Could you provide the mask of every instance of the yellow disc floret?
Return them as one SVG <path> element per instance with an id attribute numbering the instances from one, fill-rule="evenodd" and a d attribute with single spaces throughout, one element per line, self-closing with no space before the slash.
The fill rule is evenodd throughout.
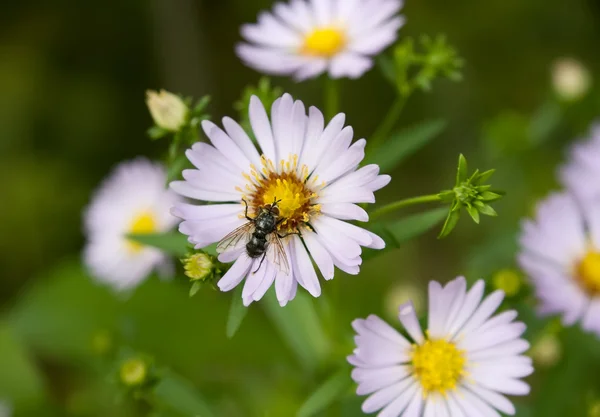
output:
<path id="1" fill-rule="evenodd" d="M 465 360 L 464 352 L 458 349 L 453 343 L 443 340 L 427 340 L 421 345 L 415 346 L 412 355 L 412 364 L 414 373 L 421 385 L 425 396 L 433 392 L 437 392 L 443 395 L 448 391 L 455 389 L 460 380 L 465 374 L 464 368 Z"/>
<path id="2" fill-rule="evenodd" d="M 302 49 L 303 54 L 312 56 L 331 57 L 340 52 L 344 47 L 346 43 L 346 36 L 341 30 L 333 27 L 327 27 L 314 30 L 305 37 Z"/>
<path id="3" fill-rule="evenodd" d="M 142 212 L 133 218 L 128 233 L 134 235 L 155 233 L 157 230 L 157 224 L 155 216 L 149 212 Z M 129 249 L 133 252 L 138 252 L 144 247 L 141 244 L 130 240 L 128 243 Z"/>
<path id="4" fill-rule="evenodd" d="M 586 255 L 580 262 L 577 267 L 576 275 L 581 284 L 590 294 L 595 295 L 600 294 L 600 252 L 590 251 Z"/>
<path id="5" fill-rule="evenodd" d="M 272 204 L 276 201 L 279 212 L 280 221 L 278 225 L 278 230 L 284 233 L 296 233 L 301 225 L 309 222 L 311 217 L 320 212 L 320 207 L 315 201 L 318 196 L 317 191 L 323 187 L 325 183 L 318 183 L 318 176 L 311 177 L 308 169 L 305 165 L 298 167 L 298 155 L 290 155 L 287 160 L 281 160 L 278 167 L 263 156 L 261 159 L 262 169 L 251 166 L 250 175 L 243 174 L 248 182 L 245 190 L 238 188 L 249 207 L 249 212 L 255 215 L 265 206 Z"/>

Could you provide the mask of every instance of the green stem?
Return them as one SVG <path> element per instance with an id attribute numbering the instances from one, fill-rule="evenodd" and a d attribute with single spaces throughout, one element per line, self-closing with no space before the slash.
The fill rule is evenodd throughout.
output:
<path id="1" fill-rule="evenodd" d="M 413 197 L 397 201 L 381 207 L 373 211 L 369 216 L 371 221 L 384 215 L 397 210 L 401 208 L 413 205 L 432 202 L 438 202 L 442 199 L 436 194 L 414 197 Z"/>
<path id="2" fill-rule="evenodd" d="M 339 93 L 339 85 L 337 80 L 327 77 L 325 81 L 324 95 L 325 109 L 325 116 L 327 120 L 331 120 L 339 111 L 339 102 L 340 98 Z"/>
<path id="3" fill-rule="evenodd" d="M 407 101 L 409 94 L 397 96 L 398 97 L 391 107 L 380 125 L 371 137 L 368 143 L 370 148 L 376 148 L 386 139 L 395 125 Z"/>

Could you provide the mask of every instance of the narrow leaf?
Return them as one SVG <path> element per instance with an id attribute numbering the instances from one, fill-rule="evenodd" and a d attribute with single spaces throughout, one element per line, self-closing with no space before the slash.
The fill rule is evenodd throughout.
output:
<path id="1" fill-rule="evenodd" d="M 242 321 L 247 316 L 248 308 L 243 305 L 242 294 L 243 285 L 238 285 L 233 293 L 226 328 L 226 334 L 229 339 L 233 338 L 233 337 L 241 325 Z"/>
<path id="2" fill-rule="evenodd" d="M 278 302 L 273 289 L 266 294 L 261 303 L 267 315 L 279 332 L 282 338 L 296 355 L 299 361 L 306 369 L 313 370 L 318 367 L 329 354 L 331 347 L 331 343 L 321 323 L 314 306 L 312 298 L 305 292 L 299 292 L 294 299 L 286 306 L 282 308 Z"/>
<path id="3" fill-rule="evenodd" d="M 489 216 L 497 216 L 497 212 L 491 206 L 487 205 L 483 205 L 482 207 L 478 208 L 478 211 L 482 214 Z"/>
<path id="4" fill-rule="evenodd" d="M 459 157 L 458 165 L 456 182 L 456 186 L 458 186 L 464 181 L 468 178 L 468 171 L 467 173 L 468 168 L 466 159 L 463 154 L 460 154 Z"/>
<path id="5" fill-rule="evenodd" d="M 480 174 L 479 175 L 475 180 L 475 184 L 477 185 L 484 184 L 488 181 L 495 172 L 495 169 L 491 169 L 489 170 L 484 172 Z"/>
<path id="6" fill-rule="evenodd" d="M 438 239 L 444 238 L 444 237 L 448 236 L 455 227 L 460 217 L 460 210 L 450 209 L 448 215 L 440 233 Z"/>
<path id="7" fill-rule="evenodd" d="M 396 86 L 396 72 L 393 61 L 389 56 L 382 54 L 377 57 L 377 65 L 385 79 L 393 85 Z"/>
<path id="8" fill-rule="evenodd" d="M 311 394 L 301 407 L 297 415 L 299 417 L 311 417 L 324 410 L 340 398 L 352 385 L 352 381 L 349 374 L 349 370 L 345 368 L 345 367 L 330 377 Z"/>
<path id="9" fill-rule="evenodd" d="M 186 380 L 167 371 L 161 378 L 154 389 L 154 397 L 158 404 L 164 408 L 174 411 L 183 415 L 191 416 L 212 417 L 216 416 L 211 409 L 203 397 L 198 394 L 193 386 Z"/>
<path id="10" fill-rule="evenodd" d="M 186 236 L 178 232 L 168 232 L 163 234 L 144 234 L 128 235 L 128 238 L 140 244 L 154 247 L 161 250 L 166 253 L 171 255 L 180 257 L 185 255 L 189 250 L 187 238 Z"/>
<path id="11" fill-rule="evenodd" d="M 189 292 L 189 296 L 192 297 L 200 290 L 202 285 L 200 282 L 197 281 L 192 284 L 192 285 Z"/>
<path id="12" fill-rule="evenodd" d="M 380 147 L 372 152 L 368 155 L 365 164 L 374 163 L 378 164 L 382 172 L 389 172 L 397 166 L 405 159 L 413 154 L 441 133 L 445 128 L 447 124 L 444 120 L 433 120 L 424 122 L 394 134 Z"/>
<path id="13" fill-rule="evenodd" d="M 479 224 L 480 220 L 479 212 L 476 207 L 472 206 L 466 206 L 466 209 L 469 214 L 473 220 L 476 224 Z"/>

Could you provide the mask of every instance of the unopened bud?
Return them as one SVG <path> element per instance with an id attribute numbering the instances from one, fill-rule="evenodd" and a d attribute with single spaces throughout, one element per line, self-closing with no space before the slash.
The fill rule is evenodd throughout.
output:
<path id="1" fill-rule="evenodd" d="M 148 367 L 145 361 L 141 359 L 137 358 L 132 358 L 122 363 L 121 367 L 119 372 L 121 381 L 124 385 L 132 387 L 135 386 L 139 386 L 146 382 L 148 374 Z"/>
<path id="2" fill-rule="evenodd" d="M 212 258 L 208 255 L 204 253 L 198 253 L 191 255 L 182 261 L 184 266 L 185 275 L 189 277 L 192 281 L 205 280 L 209 277 L 213 270 L 214 266 Z"/>
<path id="3" fill-rule="evenodd" d="M 146 102 L 155 124 L 159 127 L 171 131 L 178 131 L 186 122 L 187 116 L 189 111 L 187 106 L 180 97 L 165 90 L 159 92 L 148 90 L 146 94 Z"/>
<path id="4" fill-rule="evenodd" d="M 520 290 L 522 285 L 522 281 L 521 277 L 518 272 L 512 269 L 504 269 L 495 273 L 492 278 L 493 285 L 496 289 L 501 290 L 509 297 L 514 296 L 518 294 Z"/>
<path id="5" fill-rule="evenodd" d="M 392 288 L 387 294 L 385 298 L 385 310 L 391 319 L 392 318 L 397 319 L 398 311 L 398 307 L 409 301 L 412 301 L 415 312 L 419 315 L 422 313 L 425 305 L 425 299 L 423 290 L 417 286 L 411 283 L 401 283 Z"/>
<path id="6" fill-rule="evenodd" d="M 560 98 L 567 101 L 575 101 L 586 95 L 590 88 L 592 80 L 588 69 L 582 65 L 579 61 L 571 58 L 563 58 L 554 62 L 552 69 L 552 80 L 554 89 Z"/>
<path id="7" fill-rule="evenodd" d="M 533 346 L 531 350 L 531 356 L 536 363 L 541 366 L 546 367 L 552 366 L 558 362 L 562 354 L 562 347 L 557 336 L 553 334 L 546 334 L 539 339 Z"/>

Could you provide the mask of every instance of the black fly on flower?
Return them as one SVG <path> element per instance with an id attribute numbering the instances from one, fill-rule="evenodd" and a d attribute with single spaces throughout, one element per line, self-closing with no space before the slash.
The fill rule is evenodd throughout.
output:
<path id="1" fill-rule="evenodd" d="M 247 255 L 252 259 L 261 258 L 258 267 L 252 273 L 256 273 L 261 267 L 265 257 L 268 257 L 270 262 L 278 267 L 280 271 L 287 275 L 289 272 L 289 263 L 281 239 L 287 236 L 280 236 L 277 230 L 277 226 L 287 219 L 280 217 L 280 211 L 277 205 L 279 201 L 276 200 L 272 203 L 260 208 L 260 212 L 255 218 L 251 218 L 248 214 L 248 206 L 246 201 L 242 200 L 245 205 L 245 218 L 249 221 L 237 228 L 222 239 L 217 246 L 217 252 L 222 253 L 231 248 L 238 248 L 242 245 L 245 245 Z"/>

